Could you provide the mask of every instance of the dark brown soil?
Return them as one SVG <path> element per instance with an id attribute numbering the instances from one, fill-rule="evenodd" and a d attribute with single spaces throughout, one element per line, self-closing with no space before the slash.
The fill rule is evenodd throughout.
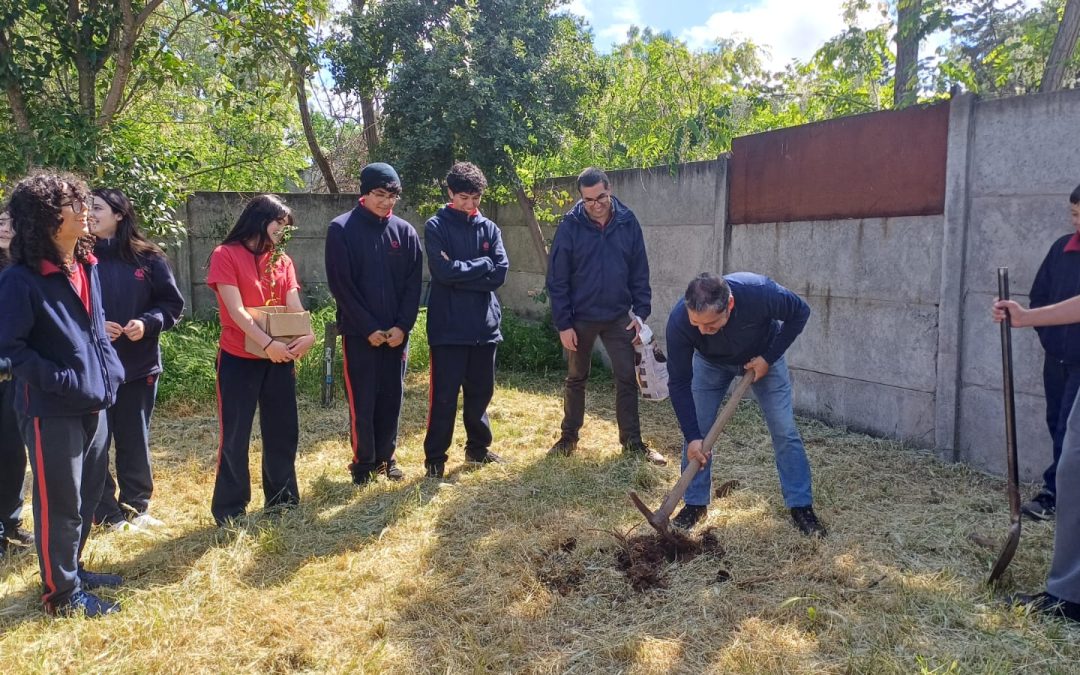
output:
<path id="1" fill-rule="evenodd" d="M 638 591 L 667 587 L 667 580 L 665 574 L 669 564 L 688 561 L 700 555 L 707 554 L 719 560 L 725 555 L 713 529 L 709 528 L 702 532 L 700 538 L 695 538 L 677 529 L 671 529 L 671 537 L 664 537 L 657 533 L 630 537 L 617 536 L 621 545 L 615 556 L 617 569 L 623 571 L 631 587 Z M 718 581 L 725 580 L 722 575 L 718 575 Z"/>
<path id="2" fill-rule="evenodd" d="M 582 563 L 571 555 L 575 549 L 577 544 L 576 538 L 569 537 L 557 543 L 554 549 L 540 556 L 537 562 L 537 579 L 546 586 L 562 595 L 567 595 L 576 589 L 582 582 L 585 576 L 585 571 Z"/>

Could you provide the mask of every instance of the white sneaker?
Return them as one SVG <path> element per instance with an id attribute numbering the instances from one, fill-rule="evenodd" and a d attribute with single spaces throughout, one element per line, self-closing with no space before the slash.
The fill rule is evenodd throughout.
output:
<path id="1" fill-rule="evenodd" d="M 139 532 L 143 530 L 136 523 L 125 520 L 107 525 L 108 532 Z"/>
<path id="2" fill-rule="evenodd" d="M 145 512 L 133 518 L 130 522 L 133 525 L 138 529 L 150 529 L 163 527 L 166 524 L 160 520 L 155 518 L 148 513 Z"/>

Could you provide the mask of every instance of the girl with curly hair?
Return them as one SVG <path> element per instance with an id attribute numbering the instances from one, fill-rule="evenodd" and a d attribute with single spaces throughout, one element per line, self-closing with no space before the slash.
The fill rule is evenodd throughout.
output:
<path id="1" fill-rule="evenodd" d="M 115 402 L 117 389 L 123 380 L 123 369 L 106 333 L 99 277 L 87 220 L 91 198 L 85 183 L 70 175 L 41 172 L 24 179 L 13 190 L 9 204 L 15 232 L 11 247 L 14 264 L 0 275 L 0 303 L 6 316 L 0 324 L 0 356 L 11 361 L 17 390 L 16 415 L 23 439 L 29 447 L 33 481 L 33 509 L 36 545 L 44 593 L 42 599 L 46 612 L 95 617 L 119 611 L 119 605 L 88 592 L 95 588 L 121 585 L 120 576 L 88 572 L 79 562 L 103 488 L 106 465 L 106 409 Z"/>
<path id="2" fill-rule="evenodd" d="M 160 333 L 172 327 L 180 319 L 184 303 L 165 254 L 140 232 L 134 208 L 125 194 L 118 189 L 102 188 L 93 190 L 91 229 L 96 238 L 94 253 L 99 262 L 106 331 L 125 369 L 125 381 L 118 390 L 116 402 L 107 411 L 109 433 L 106 448 L 115 441 L 116 481 L 106 470 L 104 487 L 94 520 L 114 530 L 151 528 L 164 524 L 148 513 L 153 484 L 149 445 L 149 427 L 155 403 L 159 376 L 162 370 L 159 342 Z"/>
<path id="3" fill-rule="evenodd" d="M 217 368 L 220 437 L 217 472 L 211 508 L 214 519 L 220 526 L 243 515 L 251 498 L 249 470 L 249 443 L 254 414 L 258 406 L 262 438 L 262 485 L 266 510 L 275 510 L 299 503 L 295 466 L 299 431 L 296 401 L 294 361 L 303 357 L 315 342 L 313 333 L 286 342 L 269 336 L 254 320 L 246 308 L 284 304 L 289 311 L 304 312 L 292 260 L 278 246 L 293 221 L 292 212 L 274 195 L 259 195 L 250 200 L 233 228 L 210 256 L 207 284 L 216 294 L 222 327 Z M 245 340 L 256 346 L 259 356 L 248 351 Z"/>

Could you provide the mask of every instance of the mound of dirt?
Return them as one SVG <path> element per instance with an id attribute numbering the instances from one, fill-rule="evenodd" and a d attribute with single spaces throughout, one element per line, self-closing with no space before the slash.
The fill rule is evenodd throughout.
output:
<path id="1" fill-rule="evenodd" d="M 662 588 L 667 586 L 665 572 L 669 563 L 685 562 L 703 554 L 711 555 L 719 560 L 725 553 L 713 529 L 709 528 L 702 532 L 700 538 L 695 538 L 679 530 L 672 529 L 670 539 L 659 534 L 639 535 L 631 537 L 617 537 L 620 541 L 621 547 L 616 551 L 615 560 L 617 569 L 623 571 L 631 587 L 638 591 L 644 591 L 653 588 Z M 718 575 L 718 580 L 725 580 L 722 575 Z"/>

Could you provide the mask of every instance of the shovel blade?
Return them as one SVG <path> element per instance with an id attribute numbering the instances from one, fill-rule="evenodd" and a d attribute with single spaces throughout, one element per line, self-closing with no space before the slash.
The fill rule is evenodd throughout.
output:
<path id="1" fill-rule="evenodd" d="M 631 500 L 638 509 L 645 517 L 646 521 L 660 534 L 666 537 L 670 536 L 668 520 L 651 511 L 638 496 L 635 491 L 630 491 L 629 496 Z"/>
<path id="2" fill-rule="evenodd" d="M 1021 524 L 1015 521 L 1010 527 L 1008 535 L 997 560 L 991 572 L 987 584 L 995 584 L 1000 578 L 1010 563 L 1017 549 L 1021 534 Z"/>

